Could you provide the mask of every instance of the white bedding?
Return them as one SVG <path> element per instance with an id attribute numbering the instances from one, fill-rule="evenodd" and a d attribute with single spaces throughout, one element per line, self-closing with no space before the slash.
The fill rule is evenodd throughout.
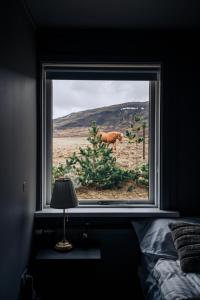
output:
<path id="1" fill-rule="evenodd" d="M 155 266 L 153 270 L 152 275 L 156 280 L 160 290 L 161 299 L 170 300 L 175 300 L 196 299 L 200 299 L 200 273 L 185 273 L 181 271 L 179 260 L 159 259 Z"/>

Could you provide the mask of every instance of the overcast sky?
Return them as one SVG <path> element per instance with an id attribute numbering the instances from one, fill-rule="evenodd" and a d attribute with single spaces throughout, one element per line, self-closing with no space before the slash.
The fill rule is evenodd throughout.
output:
<path id="1" fill-rule="evenodd" d="M 139 101 L 141 102 L 149 100 L 149 81 L 122 81 L 82 80 L 53 80 L 53 119 L 63 116 L 67 115 L 71 113 L 99 107 L 107 106 L 127 102 Z"/>

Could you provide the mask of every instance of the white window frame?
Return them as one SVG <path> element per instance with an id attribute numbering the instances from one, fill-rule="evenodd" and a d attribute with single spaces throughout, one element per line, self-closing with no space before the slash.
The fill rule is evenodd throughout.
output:
<path id="1" fill-rule="evenodd" d="M 79 206 L 84 208 L 91 207 L 115 207 L 155 207 L 160 208 L 161 191 L 160 187 L 161 177 L 160 163 L 161 157 L 160 151 L 161 119 L 161 68 L 160 64 L 89 64 L 66 64 L 42 63 L 41 68 L 41 91 L 40 114 L 41 123 L 40 124 L 40 139 L 41 145 L 39 163 L 39 179 L 40 209 L 47 208 L 48 209 L 51 195 L 51 177 L 52 155 L 52 128 L 51 124 L 52 114 L 52 94 L 48 92 L 48 83 L 50 86 L 51 82 L 48 78 L 47 74 L 61 72 L 61 74 L 68 72 L 69 69 L 78 73 L 80 70 L 91 75 L 94 72 L 102 71 L 105 73 L 112 68 L 114 74 L 122 71 L 130 76 L 136 74 L 155 74 L 156 80 L 150 80 L 150 130 L 150 161 L 149 190 L 150 200 L 118 200 L 114 202 L 105 200 L 101 201 L 92 199 L 87 201 L 83 200 L 79 201 Z"/>

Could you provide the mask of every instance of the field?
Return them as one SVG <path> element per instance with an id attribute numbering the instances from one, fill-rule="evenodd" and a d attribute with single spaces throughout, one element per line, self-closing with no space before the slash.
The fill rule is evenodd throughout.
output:
<path id="1" fill-rule="evenodd" d="M 148 189 L 141 186 L 137 186 L 131 182 L 127 182 L 123 188 L 117 189 L 104 190 L 100 190 L 84 187 L 80 187 L 76 188 L 77 195 L 80 201 L 82 199 L 117 200 L 135 200 L 133 199 L 142 200 L 148 200 Z M 135 144 L 129 144 L 125 138 L 121 144 L 118 140 L 116 149 L 113 153 L 117 159 L 117 163 L 123 168 L 128 169 L 134 169 L 135 167 L 148 162 L 148 139 L 146 139 L 145 150 L 145 160 L 143 160 L 143 147 L 142 143 L 138 144 L 136 149 Z M 65 163 L 65 160 L 69 158 L 74 152 L 78 152 L 80 147 L 84 147 L 88 144 L 87 137 L 83 136 L 61 137 L 53 137 L 53 166 L 57 165 L 60 163 Z"/>

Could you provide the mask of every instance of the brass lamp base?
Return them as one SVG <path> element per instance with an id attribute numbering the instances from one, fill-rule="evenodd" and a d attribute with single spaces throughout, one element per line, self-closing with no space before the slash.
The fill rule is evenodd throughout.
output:
<path id="1" fill-rule="evenodd" d="M 66 240 L 63 240 L 59 242 L 55 245 L 54 249 L 55 247 L 55 250 L 63 252 L 68 251 L 70 251 L 73 247 L 73 246 L 70 242 Z"/>

